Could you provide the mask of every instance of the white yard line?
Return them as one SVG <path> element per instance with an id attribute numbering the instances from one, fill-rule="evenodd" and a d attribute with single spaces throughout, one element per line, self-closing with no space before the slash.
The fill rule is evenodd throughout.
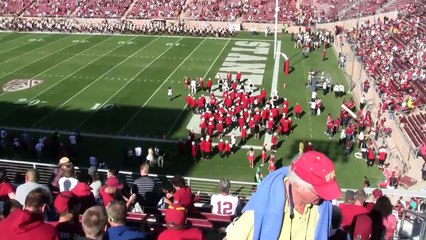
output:
<path id="1" fill-rule="evenodd" d="M 202 37 L 204 36 L 197 37 L 193 36 L 167 35 L 152 35 L 136 34 L 132 34 L 110 33 L 66 33 L 54 32 L 50 33 L 44 32 L 40 32 L 34 31 L 36 32 L 18 32 L 16 33 L 27 34 L 31 33 L 38 34 L 60 34 L 81 35 L 96 35 L 117 36 L 133 36 L 138 35 L 136 36 L 150 37 L 171 38 L 204 38 L 208 40 L 210 39 L 217 40 L 227 40 L 244 41 L 248 41 L 267 42 L 274 42 L 274 40 L 264 39 L 237 38 L 233 37 L 227 37 L 229 38 L 221 37 Z M 15 32 L 13 31 L 0 31 L 1 32 Z"/>
<path id="2" fill-rule="evenodd" d="M 75 42 L 74 44 L 68 45 L 56 51 L 35 60 L 15 70 L 4 74 L 0 76 L 0 79 L 15 72 L 41 60 L 50 56 L 67 48 L 71 46 L 76 44 Z M 54 41 L 46 45 L 44 45 L 38 48 L 36 48 L 28 52 L 31 52 L 43 47 L 45 47 L 56 42 L 56 41 Z M 22 54 L 21 54 L 1 63 L 0 64 L 0 65 L 7 62 L 11 62 L 9 61 L 15 58 L 20 57 L 26 53 Z M 63 37 L 62 39 L 58 39 L 57 41 L 60 40 L 64 39 Z M 0 96 L 4 94 L 6 93 L 2 93 Z"/>
<path id="3" fill-rule="evenodd" d="M 147 65 L 143 68 L 128 81 L 118 90 L 112 95 L 99 107 L 95 110 L 89 114 L 89 116 L 79 123 L 74 129 L 75 132 L 78 128 L 79 128 L 88 120 L 100 109 L 106 104 L 115 96 L 129 84 L 140 74 L 143 72 L 150 66 L 155 62 L 163 55 L 176 45 L 173 44 L 168 48 L 161 54 Z M 134 55 L 154 42 L 160 38 L 156 38 L 156 39 L 150 42 L 142 48 L 140 49 L 129 57 L 129 59 Z M 178 42 L 181 40 L 177 41 Z"/>
<path id="4" fill-rule="evenodd" d="M 31 126 L 32 128 L 34 127 L 46 119 L 73 99 L 88 88 L 97 82 L 110 72 L 127 60 L 131 56 L 135 54 L 135 53 L 127 57 L 111 68 L 107 71 L 92 82 L 75 94 L 70 98 L 57 107 L 53 110 L 47 114 L 42 118 L 36 122 Z M 130 40 L 130 41 L 137 37 L 136 36 L 131 39 Z M 119 48 L 117 47 L 112 50 Z M 119 47 L 121 46 L 123 45 L 119 45 Z"/>
<path id="5" fill-rule="evenodd" d="M 95 59 L 89 63 L 81 67 L 75 71 L 68 75 L 64 77 L 60 80 L 55 83 L 33 97 L 29 99 L 29 101 L 33 100 L 39 96 L 62 82 L 79 71 L 92 63 L 96 61 L 105 55 L 106 55 L 119 47 L 120 45 L 115 48 L 101 56 Z M 79 55 L 80 54 L 85 52 L 103 43 L 109 39 L 111 39 L 112 38 L 108 38 L 104 40 L 77 54 L 59 63 L 63 63 Z M 1 115 L 0 120 L 3 119 L 18 109 L 17 107 L 16 109 L 11 111 L 12 112 L 4 113 Z M 31 79 L 33 79 L 45 72 L 53 68 L 54 66 L 32 77 Z M 2 93 L 0 96 L 1 96 L 6 93 Z M 59 64 L 55 65 L 56 66 Z"/>
<path id="6" fill-rule="evenodd" d="M 170 78 L 189 58 L 202 44 L 206 39 L 205 37 L 198 45 L 175 69 L 163 82 L 150 97 L 136 112 L 124 125 L 119 131 L 117 134 L 117 135 L 121 135 L 122 133 L 133 120 L 146 105 L 155 95 L 161 88 Z"/>
<path id="7" fill-rule="evenodd" d="M 0 54 L 3 54 L 4 53 L 15 49 L 26 45 L 32 42 L 28 41 L 30 39 L 27 39 L 27 42 L 25 44 L 19 45 L 15 47 L 6 49 L 5 51 L 1 51 Z M 17 38 L 19 39 L 15 39 L 9 40 L 5 42 L 0 42 L 0 47 L 2 47 L 1 45 L 9 42 L 10 41 L 14 41 L 17 40 L 18 42 L 20 37 Z M 41 46 L 37 48 L 27 52 L 25 53 L 32 52 L 34 50 L 35 50 L 41 47 L 45 47 L 47 45 L 42 45 L 44 46 Z M 56 42 L 55 40 L 54 42 Z"/>
<path id="8" fill-rule="evenodd" d="M 271 86 L 271 93 L 275 90 L 279 90 L 277 89 L 278 83 L 278 78 L 280 70 L 280 55 L 279 55 L 275 57 L 274 70 L 273 74 L 273 78 Z M 265 131 L 264 142 L 264 146 L 266 143 L 269 147 L 270 146 L 272 137 L 272 135 L 266 132 Z M 281 52 L 281 41 L 278 41 L 277 51 Z M 274 53 L 272 54 L 276 54 L 278 53 Z"/>
<path id="9" fill-rule="evenodd" d="M 206 72 L 203 78 L 204 79 L 205 79 L 207 75 L 215 64 L 220 56 L 221 56 L 225 48 L 226 48 L 230 41 L 230 39 L 229 39 L 220 52 L 214 61 L 211 65 L 210 67 Z M 176 119 L 172 125 L 169 129 L 167 133 L 167 136 L 169 136 L 171 132 L 177 123 L 187 107 L 187 105 L 186 103 Z M 194 94 L 190 95 L 193 96 Z"/>

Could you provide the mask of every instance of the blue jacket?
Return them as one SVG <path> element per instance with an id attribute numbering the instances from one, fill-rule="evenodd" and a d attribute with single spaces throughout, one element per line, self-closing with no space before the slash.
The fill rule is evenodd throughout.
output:
<path id="1" fill-rule="evenodd" d="M 120 226 L 112 227 L 108 228 L 107 233 L 106 239 L 115 240 L 145 240 L 146 238 L 144 233 L 136 230 L 134 230 L 128 227 L 123 225 L 124 226 Z"/>
<path id="2" fill-rule="evenodd" d="M 282 180 L 287 176 L 288 167 L 283 167 L 268 175 L 267 177 L 263 179 L 261 183 L 243 210 L 243 212 L 250 210 L 254 210 L 254 227 L 253 240 L 266 239 L 278 239 L 281 231 L 283 219 L 285 198 L 286 198 L 285 187 Z M 332 206 L 331 201 L 323 201 L 319 206 L 318 210 L 319 212 L 319 217 L 316 228 L 314 240 L 328 240 L 329 233 L 331 228 Z"/>

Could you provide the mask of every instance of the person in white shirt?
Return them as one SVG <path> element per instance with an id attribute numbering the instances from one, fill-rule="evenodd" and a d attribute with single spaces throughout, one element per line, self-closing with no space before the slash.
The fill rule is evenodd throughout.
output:
<path id="1" fill-rule="evenodd" d="M 138 146 L 134 148 L 134 151 L 136 159 L 138 162 L 139 163 L 141 162 L 142 158 L 142 148 L 139 146 Z"/>
<path id="2" fill-rule="evenodd" d="M 345 94 L 345 89 L 343 84 L 340 84 L 339 87 L 339 97 L 343 97 Z"/>
<path id="3" fill-rule="evenodd" d="M 68 166 L 70 167 L 66 167 L 64 171 L 64 176 L 59 179 L 58 183 L 60 192 L 69 191 L 70 191 L 77 185 L 78 181 L 75 176 L 75 171 L 74 166 Z"/>
<path id="4" fill-rule="evenodd" d="M 231 185 L 230 181 L 226 178 L 222 178 L 219 183 L 219 189 L 220 193 L 218 194 L 212 195 L 210 202 L 212 206 L 212 213 L 220 215 L 235 215 L 237 207 L 239 204 L 239 200 L 237 196 L 230 195 L 229 193 Z"/>
<path id="5" fill-rule="evenodd" d="M 173 93 L 173 89 L 170 87 L 168 87 L 167 93 L 169 101 L 172 101 Z"/>
<path id="6" fill-rule="evenodd" d="M 317 97 L 317 95 L 316 91 L 312 91 L 311 96 L 311 101 L 315 101 Z"/>
<path id="7" fill-rule="evenodd" d="M 197 90 L 196 87 L 197 89 L 197 84 L 195 79 L 192 79 L 190 83 L 191 90 L 190 88 L 190 90 L 191 94 L 195 94 Z"/>
<path id="8" fill-rule="evenodd" d="M 20 204 L 24 206 L 27 195 L 33 190 L 37 188 L 42 188 L 46 190 L 50 195 L 50 198 L 52 202 L 52 198 L 49 188 L 45 185 L 37 183 L 38 179 L 38 173 L 36 169 L 30 169 L 26 172 L 25 179 L 25 183 L 18 186 L 16 190 L 15 197 L 15 198 Z"/>
<path id="9" fill-rule="evenodd" d="M 316 105 L 317 107 L 315 100 L 313 101 L 311 101 L 310 104 L 311 113 L 312 115 L 316 115 Z"/>

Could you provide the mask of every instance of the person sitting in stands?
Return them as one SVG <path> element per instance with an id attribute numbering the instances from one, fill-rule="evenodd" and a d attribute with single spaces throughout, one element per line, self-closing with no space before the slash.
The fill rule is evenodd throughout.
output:
<path id="1" fill-rule="evenodd" d="M 158 240 L 171 240 L 169 239 L 178 240 L 184 240 L 188 239 L 195 240 L 206 240 L 201 230 L 196 228 L 185 228 L 186 216 L 186 209 L 180 204 L 174 204 L 170 205 L 166 211 L 165 218 L 167 229 L 159 235 Z"/>

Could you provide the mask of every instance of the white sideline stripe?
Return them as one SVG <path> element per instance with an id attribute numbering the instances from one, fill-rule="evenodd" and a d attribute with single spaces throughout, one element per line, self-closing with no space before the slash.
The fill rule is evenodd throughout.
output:
<path id="1" fill-rule="evenodd" d="M 101 79 L 107 74 L 120 65 L 128 59 L 130 57 L 127 57 L 106 72 L 100 76 L 95 80 L 89 84 L 63 103 L 47 114 L 42 118 L 31 126 L 32 127 L 34 127 L 50 116 L 62 107 L 73 99 L 88 88 Z M 117 45 L 120 47 L 126 45 Z M 136 36 L 131 39 L 132 40 L 137 37 Z M 119 48 L 117 47 L 112 50 Z"/>
<path id="2" fill-rule="evenodd" d="M 273 74 L 273 78 L 271 88 L 271 94 L 275 89 L 279 90 L 277 89 L 278 81 L 278 77 L 280 66 L 280 60 L 279 56 L 277 57 L 275 57 L 274 70 Z M 266 143 L 269 147 L 270 146 L 272 135 L 266 132 L 265 131 L 264 142 L 264 146 Z M 278 41 L 277 49 L 280 51 L 281 49 L 281 41 Z M 275 54 L 277 53 L 272 53 Z"/>
<path id="3" fill-rule="evenodd" d="M 204 37 L 202 36 L 198 37 L 192 36 L 170 35 L 155 35 L 135 34 L 131 34 L 109 33 L 70 33 L 52 32 L 46 33 L 48 32 L 33 31 L 35 32 L 25 32 L 5 31 L 0 31 L 1 32 L 10 32 L 24 34 L 59 34 L 80 35 L 97 35 L 118 36 L 136 36 L 134 35 L 145 37 L 150 37 L 171 38 L 197 38 L 197 39 L 201 38 L 217 40 L 229 40 L 229 39 L 237 41 L 247 41 L 274 42 L 274 40 L 262 39 L 239 38 L 231 37 L 226 38 L 222 37 Z"/>
<path id="4" fill-rule="evenodd" d="M 24 46 L 32 42 L 29 42 L 29 40 L 28 38 L 27 41 L 25 44 L 19 45 L 15 47 L 6 49 L 5 51 L 1 51 L 0 54 L 2 54 L 9 51 L 16 49 L 16 48 Z M 14 40 L 20 41 L 19 37 L 20 38 L 19 36 L 17 39 L 15 39 L 9 40 L 5 42 L 1 42 L 0 45 L 8 43 L 10 41 L 16 41 Z M 32 50 L 27 52 L 28 53 L 33 51 L 34 50 L 36 49 L 34 49 Z M 43 46 L 39 46 L 42 47 L 47 46 L 45 45 Z M 37 49 L 39 48 L 35 48 Z"/>
<path id="5" fill-rule="evenodd" d="M 96 61 L 103 56 L 102 55 L 89 63 L 81 67 L 75 71 L 68 75 L 64 77 L 59 81 L 49 87 L 36 95 L 33 97 L 29 99 L 29 101 L 33 100 L 42 94 L 46 92 L 52 88 L 59 84 L 69 77 L 70 77 L 85 67 Z M 104 40 L 81 52 L 82 53 L 87 51 L 103 43 L 109 39 L 111 39 L 112 38 L 108 38 Z M 3 115 L 0 117 L 0 120 L 5 118 L 7 116 L 16 111 L 16 110 L 20 108 L 18 107 L 13 110 L 5 114 L 1 114 Z M 79 54 L 74 55 L 74 56 L 64 60 L 64 61 L 60 62 L 63 63 L 79 55 Z M 33 77 L 32 78 L 36 77 L 42 74 L 44 71 L 38 74 Z M 105 54 L 104 55 L 105 55 L 110 52 L 114 50 L 119 47 L 117 47 L 113 49 Z M 1 93 L 0 96 L 1 96 L 5 93 Z"/>
<path id="6" fill-rule="evenodd" d="M 79 123 L 74 129 L 74 131 L 79 128 L 88 120 L 101 108 L 106 104 L 115 96 L 129 84 L 140 74 L 143 72 L 151 65 L 172 48 L 175 46 L 173 45 L 171 45 L 161 54 L 156 58 L 153 60 L 141 70 L 136 74 L 128 81 L 118 90 L 111 96 L 102 104 L 94 111 L 90 113 L 88 117 Z M 129 59 L 134 55 L 139 52 L 143 49 L 147 47 L 152 43 L 155 42 L 155 41 L 160 38 L 156 38 L 140 49 L 133 54 L 129 56 Z M 177 42 L 180 41 L 179 39 Z"/>
<path id="7" fill-rule="evenodd" d="M 35 60 L 17 69 L 7 73 L 0 76 L 0 79 L 6 76 L 16 72 L 21 69 L 22 69 L 39 61 L 65 49 L 76 44 L 70 44 L 72 45 L 68 45 L 56 51 Z M 40 47 L 39 48 L 42 48 L 54 43 L 55 43 L 60 40 L 65 39 L 63 38 L 49 43 Z M 24 54 L 21 54 L 1 63 L 0 64 L 0 65 L 4 63 L 8 62 L 12 59 L 19 57 L 20 57 L 26 53 L 22 53 Z M 37 48 L 27 52 L 28 53 L 29 52 L 35 51 Z M 0 96 L 4 95 L 6 93 L 2 93 Z"/>
<path id="8" fill-rule="evenodd" d="M 121 135 L 122 133 L 133 120 L 146 105 L 154 96 L 161 88 L 170 78 L 187 60 L 202 44 L 206 39 L 205 37 L 198 45 L 196 48 L 194 48 L 192 52 L 178 65 L 175 69 L 163 82 L 150 97 L 133 115 L 119 131 L 117 134 L 117 135 Z"/>
<path id="9" fill-rule="evenodd" d="M 203 79 L 205 79 L 207 75 L 210 71 L 214 65 L 217 61 L 218 59 L 222 54 L 227 45 L 229 44 L 230 40 L 231 39 L 229 39 L 216 58 L 207 71 L 203 77 Z M 172 131 L 175 126 L 183 113 L 187 106 L 187 104 L 185 104 L 183 108 L 174 122 L 170 128 L 167 133 L 167 136 L 169 136 L 171 131 Z M 195 94 L 191 94 L 191 98 L 193 95 Z"/>

